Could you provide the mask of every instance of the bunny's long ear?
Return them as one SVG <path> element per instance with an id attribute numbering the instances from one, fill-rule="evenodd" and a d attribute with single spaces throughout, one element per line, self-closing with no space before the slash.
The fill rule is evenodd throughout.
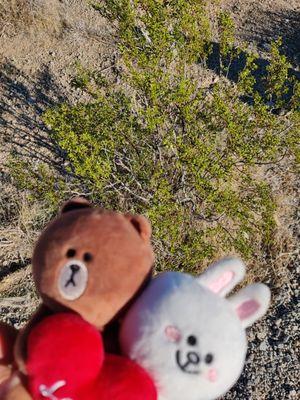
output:
<path id="1" fill-rule="evenodd" d="M 239 318 L 244 328 L 245 328 L 251 325 L 258 319 L 264 315 L 269 307 L 271 294 L 270 293 L 270 289 L 265 285 L 261 283 L 257 283 L 248 286 L 241 290 L 236 294 L 230 297 L 228 300 Z"/>
<path id="2" fill-rule="evenodd" d="M 210 265 L 206 271 L 198 277 L 198 282 L 220 296 L 225 296 L 244 278 L 245 272 L 245 265 L 240 259 L 231 257 L 227 257 Z"/>

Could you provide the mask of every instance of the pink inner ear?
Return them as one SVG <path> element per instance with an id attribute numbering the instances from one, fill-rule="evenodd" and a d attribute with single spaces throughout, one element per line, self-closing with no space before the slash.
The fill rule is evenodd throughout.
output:
<path id="1" fill-rule="evenodd" d="M 240 319 L 241 320 L 242 320 L 246 319 L 254 314 L 260 307 L 260 305 L 256 300 L 252 299 L 244 302 L 237 308 L 237 314 Z"/>
<path id="2" fill-rule="evenodd" d="M 222 290 L 224 288 L 232 281 L 235 275 L 236 274 L 232 271 L 225 271 L 224 273 L 215 280 L 213 282 L 209 283 L 208 288 L 215 293 L 220 293 Z"/>
<path id="3" fill-rule="evenodd" d="M 180 331 L 174 326 L 170 325 L 165 328 L 165 334 L 169 341 L 174 342 L 179 342 L 181 339 L 181 335 Z"/>

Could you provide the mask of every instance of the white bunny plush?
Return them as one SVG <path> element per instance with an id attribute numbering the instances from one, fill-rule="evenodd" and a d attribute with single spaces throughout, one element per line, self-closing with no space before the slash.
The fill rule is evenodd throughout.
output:
<path id="1" fill-rule="evenodd" d="M 230 297 L 224 298 L 244 277 L 245 267 L 242 261 L 234 258 L 226 258 L 210 266 L 199 278 L 177 272 L 166 272 L 154 278 L 146 289 L 129 310 L 123 321 L 120 333 L 120 341 L 123 352 L 138 363 L 148 371 L 156 384 L 160 400 L 214 400 L 230 389 L 238 379 L 243 369 L 247 347 L 245 328 L 253 323 L 266 312 L 270 301 L 270 290 L 263 284 L 251 284 Z"/>

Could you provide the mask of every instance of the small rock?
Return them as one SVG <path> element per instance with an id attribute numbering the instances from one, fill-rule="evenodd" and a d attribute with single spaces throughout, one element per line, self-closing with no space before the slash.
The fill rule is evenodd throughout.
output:
<path id="1" fill-rule="evenodd" d="M 268 52 L 270 52 L 271 48 L 271 44 L 269 43 L 265 43 L 267 42 L 261 44 L 262 49 Z"/>
<path id="2" fill-rule="evenodd" d="M 267 347 L 267 343 L 268 342 L 264 341 L 260 344 L 260 347 L 259 347 L 261 351 L 266 351 L 268 346 Z"/>
<path id="3" fill-rule="evenodd" d="M 257 338 L 260 340 L 264 340 L 266 336 L 266 332 L 262 331 L 263 332 L 258 332 L 257 334 Z"/>

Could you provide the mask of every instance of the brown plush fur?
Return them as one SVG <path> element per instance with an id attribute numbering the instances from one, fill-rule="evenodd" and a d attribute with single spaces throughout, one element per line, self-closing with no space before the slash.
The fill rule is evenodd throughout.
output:
<path id="1" fill-rule="evenodd" d="M 6 366 L 13 363 L 13 348 L 17 335 L 17 331 L 13 328 L 3 323 L 0 323 L 0 366 L 2 365 Z M 1 382 L 1 373 L 0 375 L 0 384 Z"/>
<path id="2" fill-rule="evenodd" d="M 84 319 L 103 331 L 105 327 L 116 326 L 116 319 L 142 288 L 150 276 L 154 259 L 154 255 L 150 241 L 151 233 L 151 227 L 147 219 L 141 216 L 127 215 L 91 207 L 88 202 L 82 199 L 74 199 L 65 204 L 60 215 L 48 225 L 38 240 L 34 251 L 32 263 L 35 283 L 44 303 L 27 326 L 18 337 L 17 343 L 15 347 L 15 360 L 20 371 L 26 374 L 26 345 L 28 333 L 36 323 L 50 313 L 67 310 L 80 314 Z M 68 300 L 63 296 L 58 288 L 58 280 L 63 267 L 69 262 L 70 258 L 85 263 L 88 273 L 87 286 L 81 296 L 74 300 Z M 31 398 L 21 384 L 13 384 L 11 388 L 2 398 L 6 400 L 27 400 Z M 73 255 L 70 257 L 70 249 Z"/>
<path id="3" fill-rule="evenodd" d="M 148 275 L 153 263 L 153 254 L 149 239 L 149 231 L 148 222 L 142 217 L 131 217 L 111 212 L 104 212 L 98 209 L 87 208 L 78 210 L 68 211 L 52 222 L 41 235 L 37 243 L 33 256 L 33 273 L 37 288 L 43 300 L 53 311 L 60 311 L 64 307 L 75 311 L 96 327 L 102 329 L 126 304 L 133 297 Z M 71 249 L 76 251 L 76 259 L 83 261 L 85 253 L 89 253 L 92 259 L 86 263 L 89 273 L 88 286 L 83 295 L 76 300 L 71 301 L 65 299 L 60 295 L 57 284 L 59 273 L 68 260 L 66 253 Z"/>

